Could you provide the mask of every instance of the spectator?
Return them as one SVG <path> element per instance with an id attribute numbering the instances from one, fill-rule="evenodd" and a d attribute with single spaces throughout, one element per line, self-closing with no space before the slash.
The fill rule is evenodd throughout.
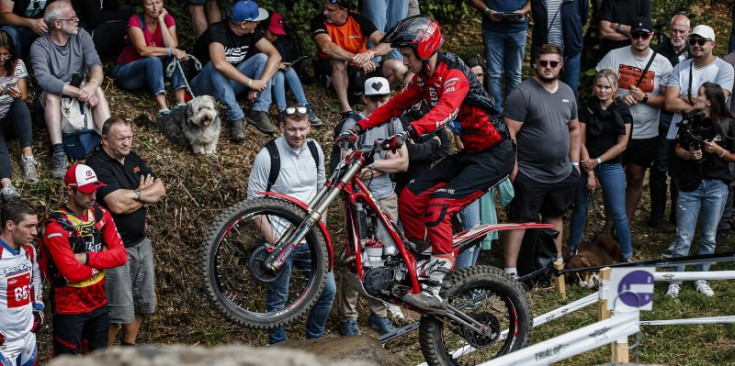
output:
<path id="1" fill-rule="evenodd" d="M 407 17 L 409 2 L 405 0 L 379 0 L 375 1 L 362 1 L 362 15 L 373 23 L 376 29 L 383 34 L 395 25 L 399 21 Z M 397 49 L 392 49 L 389 54 L 389 58 L 402 61 L 402 57 Z M 376 44 L 371 42 L 371 48 L 374 48 Z"/>
<path id="2" fill-rule="evenodd" d="M 122 238 L 128 257 L 126 265 L 107 270 L 106 294 L 110 311 L 110 328 L 108 346 L 112 345 L 122 324 L 121 345 L 134 345 L 139 330 L 146 315 L 154 313 L 156 301 L 152 244 L 145 234 L 146 214 L 146 207 L 159 201 L 165 196 L 166 192 L 163 181 L 158 179 L 142 158 L 132 150 L 133 134 L 128 121 L 118 117 L 112 117 L 103 124 L 101 147 L 85 161 L 107 185 L 97 190 L 101 205 L 110 212 Z"/>
<path id="3" fill-rule="evenodd" d="M 373 196 L 378 202 L 381 208 L 393 218 L 398 218 L 398 198 L 395 192 L 395 183 L 391 178 L 390 174 L 407 171 L 409 163 L 408 151 L 405 145 L 394 153 L 382 151 L 372 164 L 360 173 L 360 177 L 369 186 Z M 390 97 L 390 89 L 388 80 L 381 77 L 374 77 L 367 80 L 364 84 L 364 93 L 363 98 L 366 108 L 362 113 L 356 113 L 346 120 L 342 127 L 341 133 L 350 130 L 358 121 L 363 119 L 381 106 L 386 104 Z M 358 291 L 346 282 L 342 287 L 339 316 L 341 320 L 340 331 L 341 335 L 361 335 L 356 321 L 358 316 L 357 307 Z M 363 150 L 370 150 L 377 139 L 385 140 L 404 130 L 400 121 L 396 119 L 388 123 L 372 129 L 357 139 L 356 148 Z M 370 306 L 372 312 L 369 318 L 370 325 L 382 334 L 392 333 L 394 329 L 387 316 L 387 309 L 383 301 L 369 300 Z M 384 228 L 380 225 L 378 235 L 388 235 Z M 351 152 L 343 148 L 342 153 L 343 158 Z"/>
<path id="4" fill-rule="evenodd" d="M 212 24 L 204 35 L 198 39 L 194 54 L 205 65 L 191 83 L 195 93 L 212 95 L 225 104 L 230 125 L 230 138 L 236 142 L 241 142 L 245 139 L 244 112 L 235 98 L 247 90 L 247 99 L 255 103 L 246 121 L 265 133 L 272 134 L 276 129 L 269 119 L 268 109 L 271 103 L 271 79 L 278 69 L 281 59 L 276 48 L 257 30 L 258 23 L 268 17 L 268 12 L 258 7 L 253 0 L 241 0 L 232 5 L 231 14 L 228 19 Z"/>
<path id="5" fill-rule="evenodd" d="M 291 196 L 304 202 L 309 202 L 326 182 L 323 151 L 316 141 L 308 137 L 311 125 L 305 107 L 288 107 L 285 111 L 284 118 L 280 125 L 281 136 L 275 139 L 275 144 L 279 152 L 281 172 L 271 187 L 270 191 Z M 288 290 L 293 266 L 304 272 L 304 276 L 309 277 L 311 256 L 307 245 L 303 243 L 296 247 L 282 267 L 282 275 L 268 287 L 266 308 L 269 313 L 282 309 L 288 297 Z M 306 338 L 311 339 L 319 338 L 323 335 L 326 322 L 334 300 L 336 289 L 333 273 L 330 271 L 327 276 L 325 287 L 306 320 Z M 258 193 L 268 191 L 268 178 L 271 165 L 270 154 L 267 148 L 263 148 L 257 155 L 253 164 L 248 183 L 247 198 L 252 199 L 262 196 Z M 269 344 L 284 342 L 286 338 L 283 327 L 269 331 Z M 314 144 L 318 154 L 318 165 L 312 155 L 307 144 Z M 279 233 L 263 232 L 263 236 L 278 241 Z"/>
<path id="6" fill-rule="evenodd" d="M 673 140 L 668 140 L 666 136 L 673 117 L 672 113 L 662 109 L 660 113 L 659 134 L 657 141 L 657 149 L 650 172 L 649 181 L 651 204 L 651 210 L 648 222 L 649 227 L 658 228 L 663 222 L 663 218 L 666 205 L 666 177 L 667 171 L 671 178 L 669 186 L 671 205 L 669 222 L 676 224 L 676 203 L 678 195 L 678 189 L 676 185 L 673 160 L 675 158 L 674 151 L 675 144 Z M 671 36 L 668 41 L 654 49 L 669 60 L 673 66 L 689 58 L 689 49 L 687 41 L 690 30 L 690 21 L 685 15 L 677 14 L 670 20 L 669 29 Z"/>
<path id="7" fill-rule="evenodd" d="M 560 71 L 564 67 L 561 48 L 553 44 L 546 44 L 541 48 L 535 76 L 522 82 L 508 97 L 504 112 L 512 140 L 516 141 L 517 151 L 515 166 L 510 176 L 516 195 L 509 204 L 507 218 L 508 222 L 536 222 L 541 213 L 543 222 L 552 224 L 559 233 L 563 232 L 562 214 L 573 204 L 575 188 L 579 179 L 580 133 L 576 100 L 570 87 L 558 80 Z M 504 238 L 505 272 L 516 278 L 518 256 L 525 230 L 508 231 Z M 555 240 L 559 261 L 562 257 L 560 233 Z"/>
<path id="8" fill-rule="evenodd" d="M 44 318 L 44 305 L 42 301 L 43 290 L 36 253 L 33 244 L 37 235 L 38 219 L 33 207 L 26 200 L 14 199 L 6 203 L 0 210 L 0 219 L 2 223 L 2 232 L 0 236 L 0 271 L 3 275 L 3 279 L 0 283 L 0 360 L 7 365 L 37 365 L 38 348 L 35 335 L 41 328 Z"/>
<path id="9" fill-rule="evenodd" d="M 17 55 L 12 41 L 7 33 L 0 31 L 0 125 L 0 171 L 0 196 L 7 201 L 11 198 L 21 196 L 11 183 L 12 174 L 9 154 L 6 140 L 17 135 L 21 149 L 21 163 L 24 180 L 34 182 L 38 179 L 35 159 L 32 152 L 32 123 L 30 113 L 25 102 L 28 94 L 28 73 L 24 63 Z"/>
<path id="10" fill-rule="evenodd" d="M 629 108 L 622 100 L 613 98 L 618 88 L 618 75 L 612 69 L 601 69 L 594 78 L 593 91 L 594 98 L 588 103 L 579 107 L 579 116 L 581 131 L 581 166 L 583 171 L 576 189 L 576 197 L 570 222 L 569 249 L 570 253 L 575 253 L 582 239 L 591 193 L 596 189 L 596 176 L 600 181 L 607 206 L 614 223 L 614 227 L 624 260 L 631 261 L 633 256 L 629 222 L 626 214 L 625 197 L 626 180 L 622 165 L 622 155 L 626 148 L 629 140 L 633 121 Z"/>
<path id="11" fill-rule="evenodd" d="M 299 75 L 293 67 L 292 63 L 297 60 L 299 55 L 293 52 L 294 46 L 288 37 L 283 25 L 284 22 L 282 17 L 279 13 L 273 12 L 267 27 L 263 27 L 263 36 L 277 48 L 282 60 L 278 70 L 274 76 L 273 81 L 272 89 L 279 113 L 279 120 L 282 119 L 283 112 L 287 106 L 285 85 L 287 84 L 298 104 L 306 108 L 309 116 L 310 123 L 314 126 L 321 126 L 322 120 L 317 117 L 311 104 L 307 101 Z"/>
<path id="12" fill-rule="evenodd" d="M 109 107 L 100 86 L 103 80 L 103 71 L 102 64 L 96 52 L 91 38 L 85 30 L 78 27 L 79 19 L 69 2 L 60 1 L 47 6 L 44 18 L 50 32 L 36 39 L 31 48 L 32 63 L 36 80 L 43 92 L 40 97 L 45 109 L 44 113 L 52 149 L 51 176 L 58 179 L 64 176 L 68 161 L 62 142 L 61 123 L 61 96 L 76 98 L 90 107 L 97 130 L 99 131 L 103 122 L 109 118 Z M 85 70 L 89 70 L 89 76 L 86 83 L 78 87 L 70 84 L 74 74 L 85 75 Z"/>
<path id="13" fill-rule="evenodd" d="M 692 129 L 701 128 L 697 132 L 709 135 L 704 141 L 698 142 L 691 139 L 689 134 L 680 130 L 676 151 L 680 192 L 678 200 L 678 208 L 676 238 L 672 245 L 672 257 L 687 256 L 695 233 L 696 225 L 700 211 L 702 215 L 698 255 L 714 254 L 716 246 L 716 231 L 727 197 L 728 185 L 732 178 L 727 164 L 735 161 L 735 141 L 733 137 L 733 115 L 729 112 L 724 91 L 717 83 L 706 82 L 698 88 L 698 95 L 692 96 L 693 110 L 704 114 L 697 117 L 691 115 L 688 121 Z M 714 296 L 714 292 L 706 281 L 696 280 L 693 285 L 697 291 L 709 297 Z M 674 298 L 678 297 L 681 281 L 671 281 L 666 295 Z M 710 263 L 696 265 L 696 271 L 709 271 Z M 683 271 L 685 266 L 676 266 L 672 271 Z"/>
<path id="14" fill-rule="evenodd" d="M 735 181 L 731 181 L 729 188 L 728 197 L 722 217 L 721 221 L 718 227 L 718 232 L 729 232 L 735 225 L 735 213 L 733 207 L 735 200 Z M 723 60 L 735 68 L 735 52 L 731 52 L 723 57 Z M 735 103 L 730 99 L 730 112 L 735 115 Z M 730 164 L 731 174 L 735 169 L 735 164 Z"/>
<path id="15" fill-rule="evenodd" d="M 10 0 L 0 0 L 0 30 L 9 34 L 12 39 L 19 58 L 23 58 L 27 55 L 31 45 L 37 37 L 47 34 L 50 29 L 48 22 L 43 19 L 46 8 L 53 0 L 39 0 L 41 1 L 21 0 L 16 1 Z"/>
<path id="16" fill-rule="evenodd" d="M 420 293 L 407 293 L 402 301 L 425 310 L 445 306 L 440 291 L 446 276 L 450 274 L 455 263 L 451 237 L 451 217 L 507 175 L 511 168 L 512 145 L 508 138 L 507 130 L 489 96 L 465 64 L 455 54 L 438 52 L 444 40 L 438 22 L 424 15 L 403 19 L 387 33 L 383 41 L 398 47 L 410 72 L 414 74 L 409 84 L 387 103 L 338 137 L 336 141 L 355 141 L 365 130 L 388 122 L 408 108 L 422 100 L 431 106 L 431 110 L 385 143 L 395 148 L 409 137 L 416 139 L 425 133 L 435 131 L 456 118 L 461 129 L 465 131 L 462 135 L 463 151 L 445 158 L 426 173 L 411 181 L 400 194 L 399 219 L 403 224 L 406 238 L 415 243 L 429 241 L 432 248 L 429 268 L 419 274 L 424 285 Z"/>
<path id="17" fill-rule="evenodd" d="M 478 79 L 485 90 L 491 93 L 487 86 L 485 77 L 487 72 L 487 63 L 484 57 L 477 55 L 466 59 L 465 63 L 470 70 Z"/>
<path id="18" fill-rule="evenodd" d="M 600 24 L 599 24 L 602 49 L 605 54 L 611 50 L 630 45 L 632 26 L 635 19 L 641 17 L 651 20 L 651 0 L 603 0 L 600 10 Z"/>
<path id="19" fill-rule="evenodd" d="M 113 58 L 118 56 L 125 44 L 122 40 L 126 34 L 127 23 L 131 15 L 135 13 L 133 9 L 129 6 L 124 4 L 120 4 L 120 0 L 71 0 L 73 6 L 78 12 L 77 14 L 80 19 L 80 26 L 89 32 L 92 37 L 97 53 L 103 58 Z"/>
<path id="20" fill-rule="evenodd" d="M 155 97 L 159 114 L 166 115 L 170 113 L 167 105 L 164 81 L 166 77 L 166 67 L 175 60 L 186 61 L 188 57 L 186 51 L 179 49 L 175 22 L 173 18 L 164 7 L 162 0 L 143 0 L 143 13 L 134 14 L 128 19 L 127 34 L 129 41 L 118 58 L 113 73 L 117 85 L 123 89 L 139 89 L 147 85 Z M 182 68 L 176 67 L 173 71 L 170 80 L 178 107 L 185 105 L 186 83 Z"/>
<path id="21" fill-rule="evenodd" d="M 531 0 L 472 0 L 471 4 L 483 15 L 482 23 L 482 33 L 488 72 L 488 84 L 490 88 L 490 94 L 494 97 L 496 109 L 502 111 L 504 98 L 521 82 L 521 72 L 527 35 L 528 22 L 525 16 L 531 11 Z M 505 15 L 511 13 L 517 16 Z M 506 87 L 503 93 L 503 83 Z"/>
<path id="22" fill-rule="evenodd" d="M 388 43 L 379 43 L 383 37 L 383 33 L 379 31 L 371 21 L 357 13 L 350 12 L 347 5 L 348 0 L 329 0 L 324 2 L 324 11 L 313 19 L 311 25 L 312 36 L 317 46 L 317 52 L 318 60 L 314 70 L 317 76 L 331 77 L 331 82 L 337 94 L 343 118 L 349 117 L 352 111 L 348 95 L 349 86 L 361 90 L 365 79 L 371 76 L 384 76 L 394 88 L 402 82 L 407 69 L 400 60 L 386 60 L 379 66 L 373 61 L 373 57 L 386 55 L 392 49 Z M 368 40 L 378 45 L 371 49 L 367 49 Z M 361 73 L 365 78 L 358 77 Z"/>
<path id="23" fill-rule="evenodd" d="M 68 203 L 52 213 L 46 222 L 44 244 L 46 252 L 45 265 L 41 265 L 42 271 L 51 284 L 50 294 L 53 312 L 53 342 L 55 355 L 70 354 L 79 354 L 82 350 L 82 338 L 86 339 L 89 352 L 107 348 L 110 323 L 105 292 L 105 270 L 125 265 L 127 257 L 122 241 L 110 213 L 96 204 L 96 190 L 105 185 L 98 180 L 94 171 L 86 165 L 76 163 L 69 168 L 64 180 L 69 198 Z"/>
<path id="24" fill-rule="evenodd" d="M 531 67 L 536 69 L 536 61 L 539 56 L 539 51 L 543 45 L 549 43 L 554 44 L 563 50 L 563 69 L 559 79 L 571 88 L 576 99 L 577 94 L 581 63 L 581 57 L 583 49 L 583 28 L 588 19 L 589 2 L 584 0 L 531 0 L 531 11 L 534 23 L 532 35 L 531 62 Z"/>
<path id="25" fill-rule="evenodd" d="M 630 45 L 612 50 L 596 65 L 596 70 L 609 69 L 617 69 L 619 79 L 617 92 L 622 98 L 623 103 L 628 106 L 634 122 L 630 141 L 623 156 L 623 162 L 626 178 L 626 212 L 628 220 L 632 222 L 643 192 L 643 183 L 646 169 L 651 165 L 656 154 L 660 114 L 660 110 L 664 104 L 664 96 L 672 67 L 669 61 L 663 56 L 650 49 L 650 44 L 654 34 L 650 18 L 637 18 L 632 22 Z"/>
<path id="26" fill-rule="evenodd" d="M 415 16 L 420 14 L 419 4 L 419 0 L 408 0 L 408 6 L 407 17 L 410 17 Z"/>
<path id="27" fill-rule="evenodd" d="M 193 25 L 195 38 L 198 38 L 207 30 L 208 26 L 221 21 L 221 13 L 218 2 L 217 0 L 188 0 L 188 7 L 191 17 Z"/>

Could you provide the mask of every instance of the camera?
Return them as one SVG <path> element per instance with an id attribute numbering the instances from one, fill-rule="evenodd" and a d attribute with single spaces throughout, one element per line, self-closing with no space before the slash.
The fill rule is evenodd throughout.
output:
<path id="1" fill-rule="evenodd" d="M 703 147 L 703 141 L 711 141 L 716 140 L 717 132 L 713 120 L 700 111 L 695 111 L 683 115 L 683 119 L 679 124 L 679 142 L 681 146 L 691 150 L 701 150 Z"/>

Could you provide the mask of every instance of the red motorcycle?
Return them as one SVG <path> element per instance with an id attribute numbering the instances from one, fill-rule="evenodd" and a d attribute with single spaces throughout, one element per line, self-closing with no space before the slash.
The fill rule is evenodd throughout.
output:
<path id="1" fill-rule="evenodd" d="M 345 243 L 341 258 L 348 268 L 346 278 L 363 296 L 402 306 L 421 313 L 419 339 L 422 352 L 429 365 L 474 365 L 529 345 L 533 318 L 530 305 L 520 284 L 497 268 L 479 265 L 452 272 L 450 284 L 445 290 L 445 308 L 431 311 L 413 308 L 402 303 L 404 294 L 421 292 L 423 270 L 429 263 L 431 246 L 421 246 L 407 240 L 389 215 L 381 209 L 365 183 L 358 176 L 360 171 L 371 163 L 381 148 L 377 140 L 372 149 L 367 151 L 353 151 L 343 159 L 326 184 L 308 204 L 289 196 L 270 192 L 262 192 L 267 197 L 245 200 L 231 207 L 218 217 L 208 232 L 204 244 L 202 267 L 208 293 L 218 309 L 228 318 L 247 327 L 267 330 L 286 325 L 298 319 L 314 305 L 334 264 L 334 246 L 323 219 L 328 206 L 342 194 L 345 220 Z M 455 255 L 478 244 L 489 232 L 506 230 L 548 228 L 552 225 L 527 223 L 485 225 L 477 226 L 454 237 Z M 271 285 L 283 275 L 289 276 L 288 298 L 282 308 L 269 309 L 265 301 L 274 291 Z M 298 264 L 283 266 L 295 250 L 307 259 Z"/>

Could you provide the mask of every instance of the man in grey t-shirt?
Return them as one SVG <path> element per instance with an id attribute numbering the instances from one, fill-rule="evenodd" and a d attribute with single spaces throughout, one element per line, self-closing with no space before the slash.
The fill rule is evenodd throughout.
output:
<path id="1" fill-rule="evenodd" d="M 577 117 L 577 104 L 571 88 L 557 79 L 563 65 L 561 52 L 557 45 L 547 44 L 541 48 L 535 76 L 522 82 L 508 97 L 504 113 L 505 121 L 517 146 L 516 166 L 511 174 L 515 195 L 508 208 L 508 222 L 538 221 L 538 214 L 542 214 L 542 221 L 553 224 L 559 233 L 563 232 L 562 214 L 573 204 L 575 187 L 579 178 L 580 138 L 580 126 Z M 518 254 L 526 230 L 513 230 L 504 235 L 505 271 L 512 276 L 518 276 L 517 269 Z M 562 238 L 560 234 L 555 241 L 560 260 Z"/>
<path id="2" fill-rule="evenodd" d="M 36 80 L 43 91 L 41 100 L 45 108 L 45 119 L 53 152 L 51 174 L 53 178 L 61 178 L 65 175 L 68 162 L 62 143 L 62 96 L 74 98 L 87 105 L 91 109 L 95 127 L 99 133 L 103 124 L 110 116 L 109 107 L 100 86 L 104 78 L 102 64 L 95 49 L 91 36 L 83 29 L 79 29 L 79 19 L 69 2 L 58 1 L 51 4 L 46 8 L 44 19 L 49 29 L 48 33 L 36 39 L 31 47 L 31 58 Z M 71 85 L 74 74 L 89 75 L 85 84 Z"/>

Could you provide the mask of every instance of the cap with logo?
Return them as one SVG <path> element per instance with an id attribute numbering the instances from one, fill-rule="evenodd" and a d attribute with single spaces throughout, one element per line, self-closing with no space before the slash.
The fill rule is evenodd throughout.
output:
<path id="1" fill-rule="evenodd" d="M 711 41 L 715 41 L 715 34 L 714 30 L 710 27 L 706 25 L 699 25 L 694 28 L 690 34 L 690 37 L 694 35 L 696 35 L 709 40 Z"/>
<path id="2" fill-rule="evenodd" d="M 631 25 L 631 33 L 642 32 L 649 33 L 653 32 L 653 28 L 652 23 L 650 18 L 646 17 L 636 17 L 633 21 Z"/>
<path id="3" fill-rule="evenodd" d="M 236 2 L 232 7 L 231 11 L 232 15 L 232 20 L 236 22 L 251 21 L 260 21 L 264 20 L 268 18 L 268 12 L 261 8 L 259 8 L 256 2 L 249 0 Z"/>
<path id="4" fill-rule="evenodd" d="M 365 83 L 364 96 L 382 96 L 390 94 L 390 88 L 388 80 L 382 77 L 373 77 L 366 80 Z"/>
<path id="5" fill-rule="evenodd" d="M 67 170 L 64 181 L 67 186 L 75 188 L 83 193 L 90 194 L 99 188 L 106 186 L 106 185 L 98 180 L 96 174 L 89 166 L 79 163 L 75 163 Z"/>
<path id="6" fill-rule="evenodd" d="M 283 24 L 283 20 L 282 16 L 278 13 L 277 12 L 273 12 L 271 16 L 271 19 L 270 24 L 268 28 L 273 34 L 280 35 L 285 35 L 287 34 L 284 29 Z"/>

